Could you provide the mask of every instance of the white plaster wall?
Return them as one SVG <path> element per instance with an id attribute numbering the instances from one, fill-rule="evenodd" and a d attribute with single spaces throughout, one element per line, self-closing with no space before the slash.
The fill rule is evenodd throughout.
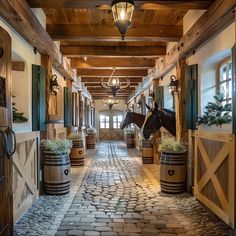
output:
<path id="1" fill-rule="evenodd" d="M 32 129 L 32 72 L 32 64 L 41 65 L 41 57 L 39 53 L 35 55 L 33 51 L 33 47 L 30 45 L 23 39 L 11 28 L 0 18 L 0 27 L 4 28 L 10 35 L 12 39 L 12 58 L 16 60 L 25 61 L 25 72 L 17 73 L 13 72 L 13 90 L 15 94 L 16 92 L 17 98 L 17 107 L 21 109 L 27 114 L 28 122 L 21 124 L 14 124 L 13 129 L 17 132 L 24 132 L 33 130 Z"/>
<path id="2" fill-rule="evenodd" d="M 99 115 L 100 111 L 102 111 L 108 109 L 106 105 L 105 107 L 103 100 L 101 99 L 96 99 L 95 101 L 94 99 L 95 113 L 95 127 L 97 131 L 97 139 L 99 139 Z M 124 112 L 123 117 L 124 118 L 126 112 L 127 106 L 124 100 L 119 100 L 119 105 L 118 103 L 115 107 L 114 105 L 114 110 L 120 110 Z"/>
<path id="3" fill-rule="evenodd" d="M 199 94 L 199 103 L 198 107 L 200 112 L 202 112 L 209 101 L 214 101 L 213 97 L 216 91 L 216 82 L 218 67 L 219 62 L 225 58 L 231 55 L 231 49 L 235 42 L 235 23 L 233 23 L 207 43 L 207 44 L 202 47 L 192 56 L 187 59 L 187 63 L 190 65 L 194 64 L 198 64 L 198 75 L 199 81 L 198 88 L 200 89 Z"/>

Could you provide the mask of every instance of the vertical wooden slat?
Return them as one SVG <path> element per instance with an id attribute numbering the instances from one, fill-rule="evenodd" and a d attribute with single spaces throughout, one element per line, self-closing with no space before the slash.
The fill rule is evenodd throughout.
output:
<path id="1" fill-rule="evenodd" d="M 164 87 L 162 86 L 158 86 L 160 87 L 156 87 L 155 92 L 155 101 L 158 105 L 159 107 L 163 107 L 164 105 Z"/>
<path id="2" fill-rule="evenodd" d="M 45 67 L 40 66 L 40 75 L 39 80 L 40 78 L 39 85 L 39 103 L 40 107 L 39 116 L 39 130 L 41 131 L 45 131 L 46 129 L 46 71 Z"/>
<path id="3" fill-rule="evenodd" d="M 66 87 L 64 87 L 64 127 L 70 128 L 71 126 L 71 113 L 72 97 L 72 93 L 70 88 Z"/>

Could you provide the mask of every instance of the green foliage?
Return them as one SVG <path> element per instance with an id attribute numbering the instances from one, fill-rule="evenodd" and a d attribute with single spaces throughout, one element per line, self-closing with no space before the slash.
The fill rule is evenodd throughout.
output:
<path id="1" fill-rule="evenodd" d="M 57 154 L 65 154 L 65 153 L 69 154 L 71 150 L 72 146 L 72 141 L 67 139 L 61 140 L 52 140 L 46 139 L 41 141 L 41 146 L 43 149 L 43 151 L 49 151 L 53 152 Z"/>
<path id="2" fill-rule="evenodd" d="M 91 128 L 87 128 L 86 132 L 87 134 L 90 133 L 96 133 L 96 129 L 93 127 Z"/>
<path id="3" fill-rule="evenodd" d="M 77 133 L 75 132 L 73 132 L 69 134 L 67 138 L 71 140 L 80 140 L 84 137 L 82 137 L 82 133 L 81 132 Z"/>
<path id="4" fill-rule="evenodd" d="M 12 107 L 13 111 L 13 122 L 16 123 L 23 123 L 28 121 L 28 120 L 25 116 L 24 118 L 24 113 L 18 112 L 17 113 L 18 109 L 15 107 L 15 103 L 14 102 L 12 103 L 13 109 Z M 15 97 L 14 95 L 13 97 Z"/>
<path id="5" fill-rule="evenodd" d="M 166 137 L 168 136 L 161 138 L 157 140 L 158 146 L 159 144 L 159 150 L 160 152 L 175 153 L 182 153 L 187 151 L 187 143 L 183 141 L 175 141 L 177 140 L 173 137 Z"/>
<path id="6" fill-rule="evenodd" d="M 207 106 L 206 106 L 202 116 L 199 116 L 198 119 L 197 125 L 203 124 L 207 124 L 209 126 L 213 125 L 220 126 L 223 124 L 227 124 L 231 122 L 232 120 L 232 114 L 231 116 L 232 108 L 232 104 L 227 104 L 223 105 L 224 97 L 225 99 L 224 93 L 219 92 L 218 91 L 214 97 L 216 101 L 216 103 L 210 102 L 208 102 Z"/>

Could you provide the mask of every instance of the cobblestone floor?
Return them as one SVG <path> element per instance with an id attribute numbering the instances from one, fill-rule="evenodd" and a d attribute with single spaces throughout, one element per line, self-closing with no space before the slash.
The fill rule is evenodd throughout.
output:
<path id="1" fill-rule="evenodd" d="M 146 165 L 143 169 L 139 158 L 133 156 L 137 153 L 133 150 L 128 152 L 123 143 L 103 142 L 100 146 L 91 165 L 81 169 L 73 174 L 73 185 L 71 193 L 66 196 L 55 197 L 49 196 L 42 196 L 15 226 L 15 235 L 51 235 L 64 236 L 68 235 L 72 236 L 83 235 L 99 236 L 128 235 L 133 236 L 137 235 L 152 236 L 172 236 L 176 235 L 181 236 L 187 235 L 206 236 L 228 236 L 233 234 L 229 228 L 213 214 L 202 206 L 190 194 L 170 195 L 160 193 L 159 181 L 151 173 L 155 168 Z"/>

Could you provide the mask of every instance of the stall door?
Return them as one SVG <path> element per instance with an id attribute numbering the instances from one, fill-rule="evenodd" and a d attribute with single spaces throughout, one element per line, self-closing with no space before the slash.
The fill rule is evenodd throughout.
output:
<path id="1" fill-rule="evenodd" d="M 13 219 L 13 210 L 12 187 L 12 165 L 9 159 L 11 155 L 12 149 L 11 151 L 13 133 L 11 129 L 11 92 L 10 94 L 11 84 L 11 39 L 7 32 L 0 27 L 0 235 L 5 236 L 12 235 Z"/>
<path id="2" fill-rule="evenodd" d="M 120 123 L 122 122 L 123 118 L 123 111 L 115 110 L 106 110 L 100 112 L 99 120 L 100 124 L 99 134 L 100 136 L 100 140 L 124 140 L 124 131 L 120 129 Z"/>

